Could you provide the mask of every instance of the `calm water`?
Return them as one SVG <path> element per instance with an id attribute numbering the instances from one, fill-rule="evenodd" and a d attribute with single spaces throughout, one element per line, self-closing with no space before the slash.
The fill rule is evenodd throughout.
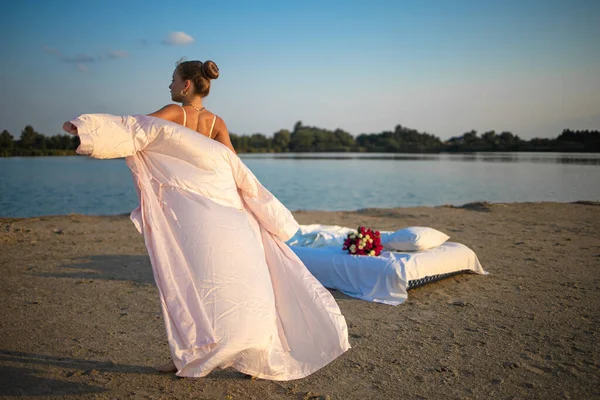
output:
<path id="1" fill-rule="evenodd" d="M 363 208 L 452 204 L 457 205 L 483 200 L 494 202 L 600 200 L 600 154 L 538 153 L 489 153 L 440 155 L 327 153 L 305 154 L 277 155 L 242 155 L 242 159 L 264 185 L 270 190 L 291 210 L 305 209 L 320 210 L 353 210 Z M 55 214 L 79 213 L 93 215 L 103 215 L 127 213 L 138 206 L 130 172 L 123 160 L 96 160 L 84 157 L 74 157 L 0 158 L 0 216 L 22 217 Z"/>

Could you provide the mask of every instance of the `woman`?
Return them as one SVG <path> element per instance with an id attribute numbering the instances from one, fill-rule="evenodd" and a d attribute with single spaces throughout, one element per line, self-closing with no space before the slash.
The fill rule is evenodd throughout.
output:
<path id="1" fill-rule="evenodd" d="M 291 214 L 256 178 L 234 153 L 224 122 L 204 109 L 201 101 L 210 91 L 210 79 L 218 77 L 218 69 L 213 62 L 192 61 L 178 64 L 170 87 L 173 101 L 181 102 L 183 106 L 169 105 L 148 116 L 114 116 L 103 114 L 85 114 L 64 124 L 65 130 L 81 137 L 78 153 L 97 158 L 124 157 L 132 173 L 141 205 L 131 213 L 131 219 L 144 237 L 160 297 L 172 361 L 159 369 L 163 371 L 177 370 L 177 376 L 202 377 L 215 368 L 233 367 L 243 373 L 264 379 L 285 380 L 302 378 L 322 367 L 350 348 L 345 320 L 332 296 L 311 274 L 284 242 L 295 234 L 299 226 Z"/>
<path id="2" fill-rule="evenodd" d="M 216 64 L 211 61 L 202 62 L 198 61 L 187 61 L 179 63 L 173 74 L 169 88 L 171 92 L 171 99 L 176 102 L 182 103 L 182 107 L 171 104 L 149 115 L 177 123 L 203 134 L 207 132 L 208 137 L 222 143 L 235 152 L 230 140 L 228 132 L 224 122 L 221 118 L 207 111 L 203 104 L 203 99 L 210 93 L 210 80 L 219 78 L 219 70 Z"/>
<path id="3" fill-rule="evenodd" d="M 235 152 L 228 131 L 224 122 L 221 118 L 207 110 L 203 105 L 203 98 L 209 95 L 211 85 L 210 81 L 219 78 L 219 70 L 216 64 L 210 60 L 203 63 L 199 61 L 179 61 L 172 75 L 172 80 L 169 86 L 172 101 L 182 103 L 181 106 L 170 104 L 149 115 L 155 117 L 174 122 L 194 130 L 223 144 Z M 69 133 L 76 134 L 76 126 L 66 121 L 62 128 Z"/>

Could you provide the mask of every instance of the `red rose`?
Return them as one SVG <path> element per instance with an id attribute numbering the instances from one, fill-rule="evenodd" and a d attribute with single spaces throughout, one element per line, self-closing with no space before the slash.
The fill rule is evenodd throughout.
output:
<path id="1" fill-rule="evenodd" d="M 381 244 L 380 232 L 363 226 L 359 226 L 356 232 L 351 232 L 347 234 L 347 238 L 344 240 L 342 249 L 350 254 L 359 255 L 366 255 L 368 256 L 372 255 L 379 256 L 383 248 Z M 368 235 L 370 240 L 367 240 L 366 243 L 361 239 Z M 356 246 L 353 254 L 350 247 Z M 350 239 L 352 235 L 355 235 L 354 239 Z M 363 236 L 360 238 L 357 236 L 359 235 Z M 373 250 L 374 254 L 370 254 Z M 359 248 L 360 245 L 363 248 Z"/>

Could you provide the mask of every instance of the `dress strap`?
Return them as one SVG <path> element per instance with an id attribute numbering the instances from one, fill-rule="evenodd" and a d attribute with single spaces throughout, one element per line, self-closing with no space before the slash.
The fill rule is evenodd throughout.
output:
<path id="1" fill-rule="evenodd" d="M 184 117 L 183 124 L 184 128 L 186 126 L 187 116 L 187 114 L 185 108 L 183 106 L 179 106 L 182 108 Z"/>
<path id="2" fill-rule="evenodd" d="M 215 113 L 213 120 L 209 134 L 209 138 L 211 138 L 213 129 L 216 121 L 216 117 L 217 117 Z"/>

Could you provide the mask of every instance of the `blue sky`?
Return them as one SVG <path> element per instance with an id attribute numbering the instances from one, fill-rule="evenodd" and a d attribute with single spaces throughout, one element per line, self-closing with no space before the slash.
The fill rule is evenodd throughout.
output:
<path id="1" fill-rule="evenodd" d="M 330 129 L 341 128 L 354 135 L 392 130 L 398 124 L 436 135 L 444 139 L 469 131 L 508 130 L 524 138 L 557 136 L 563 128 L 600 130 L 600 0 L 497 1 L 483 0 L 307 1 L 221 1 L 217 2 L 117 1 L 3 1 L 0 19 L 0 129 L 7 129 L 17 138 L 26 124 L 47 135 L 59 134 L 62 122 L 82 113 L 147 114 L 171 102 L 168 87 L 176 61 L 181 58 L 216 61 L 221 73 L 204 105 L 225 119 L 230 131 L 239 134 L 263 133 L 269 136 L 281 128 L 291 129 L 296 122 Z M 179 33 L 179 42 L 165 43 L 174 31 Z"/>

